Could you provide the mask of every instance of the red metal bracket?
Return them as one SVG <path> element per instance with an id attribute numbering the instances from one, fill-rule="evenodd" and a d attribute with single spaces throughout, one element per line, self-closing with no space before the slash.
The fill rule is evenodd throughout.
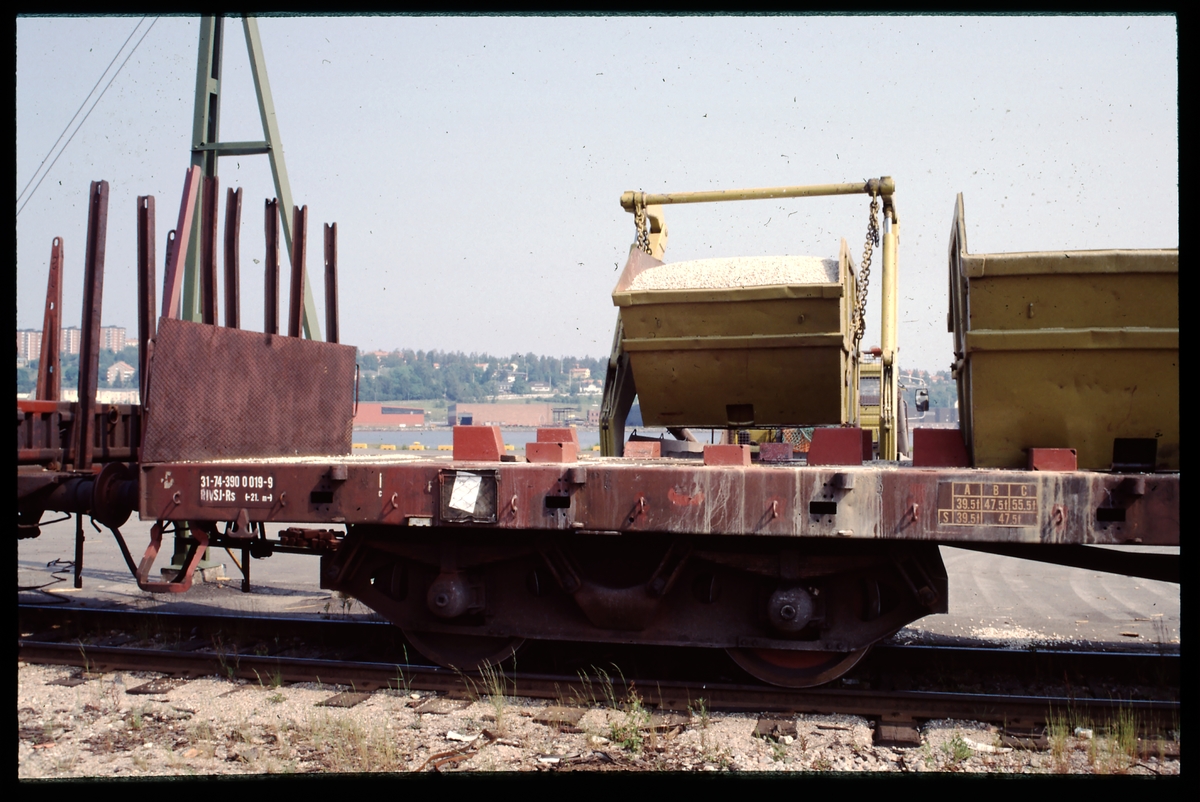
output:
<path id="1" fill-rule="evenodd" d="M 865 447 L 869 447 L 870 431 L 852 427 L 850 428 L 817 428 L 813 430 L 812 442 L 807 457 L 809 465 L 862 465 Z"/>
<path id="2" fill-rule="evenodd" d="M 331 342 L 339 342 L 338 317 L 337 272 L 337 223 L 324 225 L 325 302 L 326 322 L 326 341 Z"/>
<path id="3" fill-rule="evenodd" d="M 528 442 L 526 446 L 526 457 L 529 463 L 573 463 L 578 461 L 578 447 L 575 443 L 565 442 Z"/>
<path id="4" fill-rule="evenodd" d="M 138 567 L 136 578 L 138 587 L 144 591 L 160 593 L 165 592 L 181 593 L 190 589 L 195 570 L 204 555 L 209 542 L 208 534 L 197 528 L 190 529 L 191 533 L 197 544 L 189 549 L 190 558 L 174 581 L 167 582 L 161 581 L 151 582 L 147 578 L 161 546 L 162 536 L 162 523 L 156 522 L 151 530 L 151 541 Z"/>
<path id="5" fill-rule="evenodd" d="M 661 443 L 657 441 L 630 441 L 625 443 L 623 456 L 626 458 L 643 459 L 657 459 L 661 458 Z"/>
<path id="6" fill-rule="evenodd" d="M 304 290 L 306 254 L 307 206 L 302 207 L 293 207 L 293 224 L 292 233 L 293 239 L 288 330 L 288 337 L 301 337 L 304 311 Z"/>
<path id="7" fill-rule="evenodd" d="M 137 203 L 137 225 L 138 247 L 137 257 L 138 277 L 138 325 L 139 397 L 144 405 L 148 396 L 148 381 L 153 345 L 156 335 L 157 317 L 155 263 L 155 196 L 139 196 Z"/>
<path id="8" fill-rule="evenodd" d="M 265 201 L 265 229 L 266 245 L 264 271 L 265 280 L 264 297 L 264 333 L 275 335 L 279 333 L 279 222 L 278 199 Z"/>
<path id="9" fill-rule="evenodd" d="M 751 466 L 751 446 L 739 444 L 713 444 L 703 446 L 703 458 L 705 466 Z"/>
<path id="10" fill-rule="evenodd" d="M 240 328 L 240 225 L 242 202 L 242 189 L 228 188 L 226 197 L 225 238 L 224 248 L 225 326 L 231 328 Z"/>
<path id="11" fill-rule="evenodd" d="M 55 237 L 52 242 L 52 249 L 44 315 L 43 330 L 35 396 L 39 400 L 57 401 L 61 398 L 60 357 L 62 289 L 63 243 L 62 237 Z"/>
<path id="12" fill-rule="evenodd" d="M 970 461 L 960 429 L 922 428 L 914 428 L 912 450 L 914 467 L 970 467 Z"/>
<path id="13" fill-rule="evenodd" d="M 201 188 L 202 206 L 200 232 L 200 306 L 202 322 L 207 325 L 218 325 L 218 300 L 216 240 L 217 234 L 219 199 L 219 177 L 214 175 L 203 177 Z"/>
<path id="14" fill-rule="evenodd" d="M 457 461 L 482 461 L 499 462 L 504 451 L 503 440 L 498 426 L 465 426 L 455 425 L 453 432 L 453 459 Z"/>
<path id="15" fill-rule="evenodd" d="M 94 454 L 96 394 L 99 365 L 99 345 L 102 314 L 102 296 L 106 246 L 107 211 L 110 185 L 105 180 L 91 183 L 85 267 L 85 277 L 79 358 L 78 413 L 73 432 L 75 440 L 74 466 L 76 470 L 89 470 Z"/>
<path id="16" fill-rule="evenodd" d="M 180 313 L 179 305 L 181 297 L 184 268 L 196 197 L 199 188 L 201 173 L 200 166 L 191 166 L 185 178 L 183 195 L 176 229 L 169 233 L 166 272 L 164 278 L 164 286 L 162 312 L 162 318 L 177 318 Z"/>
<path id="17" fill-rule="evenodd" d="M 572 443 L 578 447 L 579 443 L 576 427 L 546 427 L 544 428 L 538 428 L 536 439 L 538 443 Z"/>
<path id="18" fill-rule="evenodd" d="M 1027 469 L 1031 471 L 1077 471 L 1077 454 L 1076 449 L 1070 448 L 1027 448 L 1028 460 Z"/>

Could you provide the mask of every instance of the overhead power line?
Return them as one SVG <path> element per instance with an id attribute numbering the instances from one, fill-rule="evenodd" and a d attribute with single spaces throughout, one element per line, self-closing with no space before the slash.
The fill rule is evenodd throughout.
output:
<path id="1" fill-rule="evenodd" d="M 99 102 L 157 21 L 158 17 L 153 20 L 107 83 L 68 138 L 43 173 L 42 168 L 58 146 L 88 102 L 106 75 L 147 17 L 142 17 L 116 53 L 80 106 L 40 164 L 37 170 L 16 199 L 20 205 L 17 211 L 18 216 L 35 193 L 67 147 L 86 121 Z M 36 177 L 37 182 L 27 196 L 24 196 Z M 25 200 L 21 201 L 23 195 Z"/>

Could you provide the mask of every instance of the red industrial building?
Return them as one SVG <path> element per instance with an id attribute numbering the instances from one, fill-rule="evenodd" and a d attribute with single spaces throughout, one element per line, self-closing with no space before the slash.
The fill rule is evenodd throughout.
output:
<path id="1" fill-rule="evenodd" d="M 541 427 L 554 425 L 553 406 L 548 403 L 533 403 L 529 404 L 517 403 L 494 404 L 484 403 L 452 403 L 448 410 L 448 423 L 452 425 L 470 423 L 477 425 L 489 425 Z"/>
<path id="2" fill-rule="evenodd" d="M 353 427 L 358 428 L 385 429 L 390 428 L 409 428 L 420 427 L 425 424 L 425 411 L 420 408 L 407 407 L 385 402 L 360 402 L 353 420 Z"/>

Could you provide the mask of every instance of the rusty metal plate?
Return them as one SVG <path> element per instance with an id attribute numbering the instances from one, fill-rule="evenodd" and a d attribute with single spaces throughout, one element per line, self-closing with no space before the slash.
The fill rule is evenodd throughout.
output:
<path id="1" fill-rule="evenodd" d="M 334 455 L 350 454 L 354 397 L 355 347 L 238 330 L 165 318 L 160 321 L 153 357 L 142 460 L 152 462 L 258 457 Z"/>
<path id="2" fill-rule="evenodd" d="M 1131 476 L 1090 472 L 1034 472 L 856 466 L 842 469 L 793 466 L 711 467 L 681 460 L 639 464 L 622 460 L 588 462 L 586 471 L 557 464 L 504 463 L 487 470 L 446 469 L 447 460 L 375 461 L 346 456 L 335 459 L 263 463 L 168 463 L 144 467 L 139 484 L 143 520 L 230 520 L 229 509 L 245 508 L 251 520 L 284 523 L 395 525 L 394 536 L 403 540 L 413 520 L 465 527 L 494 527 L 506 530 L 574 531 L 582 535 L 628 533 L 756 536 L 993 542 L 1179 545 L 1181 484 L 1177 473 Z M 330 476 L 342 467 L 346 478 L 335 481 Z"/>

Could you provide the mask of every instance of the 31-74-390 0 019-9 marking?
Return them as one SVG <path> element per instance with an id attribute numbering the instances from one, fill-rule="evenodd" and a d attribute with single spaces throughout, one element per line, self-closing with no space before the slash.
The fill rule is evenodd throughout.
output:
<path id="1" fill-rule="evenodd" d="M 274 475 L 255 473 L 224 473 L 202 473 L 199 477 L 199 485 L 198 496 L 200 504 L 206 506 L 254 506 L 271 507 L 277 502 Z"/>

